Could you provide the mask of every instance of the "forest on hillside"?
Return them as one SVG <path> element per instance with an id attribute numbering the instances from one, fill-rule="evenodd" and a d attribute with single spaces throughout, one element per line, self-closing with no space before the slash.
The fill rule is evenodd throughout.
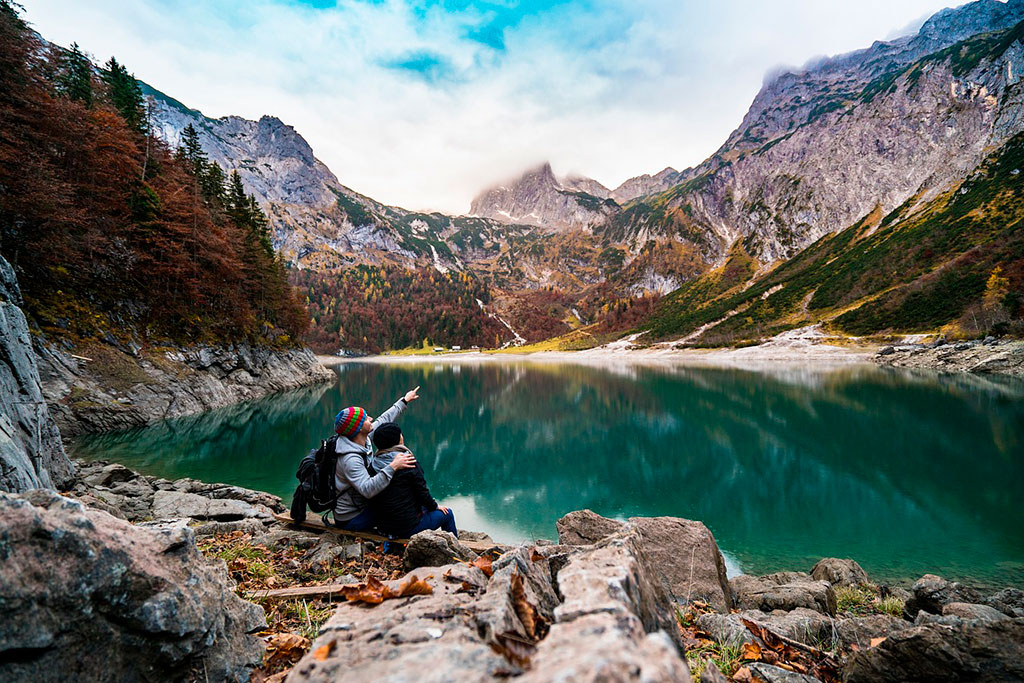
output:
<path id="1" fill-rule="evenodd" d="M 485 313 L 478 301 L 486 305 L 491 299 L 486 285 L 469 273 L 451 271 L 443 273 L 430 266 L 410 270 L 396 265 L 386 264 L 381 266 L 364 265 L 328 272 L 292 270 L 292 281 L 306 296 L 306 305 L 310 311 L 311 327 L 304 339 L 316 351 L 333 353 L 340 349 L 374 352 L 426 345 L 498 347 L 513 337 L 511 332 L 496 319 Z"/>
<path id="2" fill-rule="evenodd" d="M 308 324 L 307 314 L 288 283 L 286 270 L 272 248 L 267 219 L 253 197 L 246 194 L 237 175 L 229 176 L 202 152 L 195 130 L 185 132 L 181 148 L 173 151 L 150 131 L 146 103 L 136 80 L 113 56 L 100 68 L 74 44 L 68 50 L 42 41 L 20 17 L 18 6 L 8 0 L 0 0 L 0 253 L 15 268 L 30 319 L 45 334 L 75 339 L 193 342 L 262 341 L 286 345 L 299 338 Z"/>

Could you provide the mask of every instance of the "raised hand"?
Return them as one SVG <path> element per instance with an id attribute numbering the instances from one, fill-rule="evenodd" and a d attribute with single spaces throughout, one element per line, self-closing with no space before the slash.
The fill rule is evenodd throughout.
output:
<path id="1" fill-rule="evenodd" d="M 404 399 L 406 403 L 410 403 L 415 400 L 419 399 L 418 391 L 420 387 L 418 386 L 413 389 L 409 391 L 405 394 Z"/>

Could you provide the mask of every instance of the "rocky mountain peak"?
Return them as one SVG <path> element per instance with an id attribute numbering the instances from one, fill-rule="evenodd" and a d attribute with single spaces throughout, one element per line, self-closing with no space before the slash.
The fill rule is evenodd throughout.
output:
<path id="1" fill-rule="evenodd" d="M 471 204 L 470 215 L 495 219 L 504 222 L 529 225 L 558 230 L 576 227 L 588 227 L 603 222 L 618 206 L 606 200 L 609 192 L 603 185 L 589 178 L 574 176 L 561 181 L 556 177 L 549 162 L 541 165 L 527 171 L 518 179 L 513 182 L 491 188 L 477 196 Z"/>

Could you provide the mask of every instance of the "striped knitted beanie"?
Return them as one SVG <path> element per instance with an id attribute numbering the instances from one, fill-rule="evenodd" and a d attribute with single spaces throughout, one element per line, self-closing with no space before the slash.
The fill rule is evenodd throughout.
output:
<path id="1" fill-rule="evenodd" d="M 338 435 L 345 437 L 351 437 L 358 434 L 366 418 L 366 413 L 364 409 L 360 407 L 347 407 L 338 413 L 335 419 L 335 430 Z"/>

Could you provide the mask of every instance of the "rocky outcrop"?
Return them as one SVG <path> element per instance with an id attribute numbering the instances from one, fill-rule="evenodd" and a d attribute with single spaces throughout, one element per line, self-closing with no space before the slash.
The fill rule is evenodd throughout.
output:
<path id="1" fill-rule="evenodd" d="M 686 180 L 690 171 L 679 172 L 671 167 L 667 167 L 655 175 L 644 174 L 626 180 L 610 193 L 610 197 L 621 205 L 640 197 L 664 191 Z"/>
<path id="2" fill-rule="evenodd" d="M 428 580 L 432 594 L 387 601 L 370 609 L 350 604 L 342 605 L 323 627 L 309 654 L 290 673 L 288 682 L 384 679 L 404 679 L 414 672 L 418 681 L 482 681 L 513 675 L 524 681 L 577 680 L 607 680 L 690 681 L 689 672 L 677 649 L 677 634 L 670 599 L 635 531 L 625 530 L 590 547 L 524 546 L 508 551 L 493 563 L 491 578 L 475 567 L 457 563 L 431 570 L 417 569 L 409 575 Z"/>
<path id="3" fill-rule="evenodd" d="M 73 478 L 73 468 L 65 453 L 60 433 L 45 403 L 27 321 L 21 309 L 22 301 L 14 271 L 5 259 L 0 256 L 0 491 L 22 491 L 34 488 L 66 487 Z"/>
<path id="4" fill-rule="evenodd" d="M 935 575 L 927 574 L 913 584 L 912 589 L 912 597 L 906 601 L 905 611 L 910 618 L 914 618 L 921 611 L 933 614 L 941 614 L 944 606 L 950 603 L 976 603 L 981 601 L 981 595 L 973 588 L 956 582 L 952 582 Z"/>
<path id="5" fill-rule="evenodd" d="M 265 626 L 262 609 L 235 596 L 224 565 L 209 565 L 196 549 L 192 531 L 186 527 L 151 530 L 131 525 L 108 514 L 50 492 L 40 490 L 20 495 L 0 494 L 0 678 L 10 680 L 62 681 L 72 679 L 103 681 L 207 680 L 247 681 L 250 670 L 262 660 L 263 646 L 251 633 Z"/>
<path id="6" fill-rule="evenodd" d="M 62 433 L 68 435 L 133 427 L 158 420 L 190 415 L 310 384 L 333 381 L 336 376 L 321 365 L 311 351 L 301 348 L 279 350 L 240 344 L 224 347 L 198 347 L 168 350 L 121 350 L 107 344 L 96 344 L 79 350 L 83 356 L 73 357 L 49 345 L 37 348 L 44 395 Z"/>
<path id="7" fill-rule="evenodd" d="M 990 338 L 983 340 L 947 343 L 943 340 L 928 345 L 918 344 L 902 344 L 885 346 L 875 355 L 874 360 L 877 364 L 897 367 L 936 370 L 944 372 L 968 372 L 978 374 L 1000 374 L 1024 376 L 1024 342 Z"/>
<path id="8" fill-rule="evenodd" d="M 602 517 L 588 510 L 571 512 L 555 523 L 562 544 L 594 543 L 611 534 L 626 531 L 634 532 L 665 579 L 675 599 L 679 601 L 703 600 L 719 611 L 727 611 L 733 602 L 724 560 L 711 532 L 701 522 L 669 517 L 634 517 L 624 523 Z"/>
<path id="9" fill-rule="evenodd" d="M 1024 680 L 1024 619 L 1007 619 L 991 622 L 980 620 L 954 620 L 947 623 L 929 623 L 904 629 L 891 634 L 876 647 L 853 653 L 843 668 L 843 683 L 867 683 L 955 681 L 999 682 Z"/>

